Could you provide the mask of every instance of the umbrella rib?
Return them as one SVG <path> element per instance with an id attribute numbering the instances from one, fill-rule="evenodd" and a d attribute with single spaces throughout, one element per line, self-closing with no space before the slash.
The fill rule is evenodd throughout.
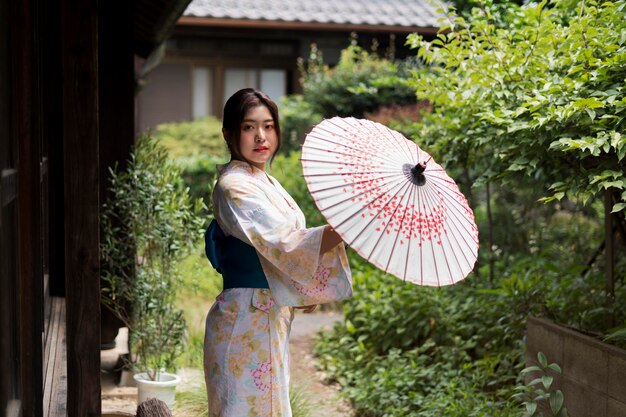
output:
<path id="1" fill-rule="evenodd" d="M 441 184 L 447 184 L 456 185 L 456 183 L 450 178 L 444 178 L 437 176 L 430 175 L 430 176 L 425 177 L 428 179 Z M 425 171 L 425 173 L 431 172 L 435 170 L 430 170 L 432 171 Z"/>
<path id="2" fill-rule="evenodd" d="M 360 149 L 354 147 L 346 146 L 344 143 L 334 142 L 330 140 L 319 138 L 321 137 L 312 136 L 313 139 L 324 140 L 330 143 L 344 147 L 344 148 L 354 150 L 364 155 L 372 155 L 378 158 L 381 158 L 381 154 L 377 154 L 372 152 L 367 152 Z M 306 145 L 306 149 L 311 149 L 331 153 L 329 154 L 337 155 L 335 154 L 350 156 L 357 156 L 353 153 L 343 152 L 335 149 L 331 150 L 324 148 L 317 147 L 309 143 Z M 390 161 L 394 160 L 387 158 L 383 159 Z M 313 134 L 311 133 L 308 135 L 310 136 Z"/>
<path id="3" fill-rule="evenodd" d="M 369 262 L 373 253 L 380 241 L 380 239 L 384 236 L 385 232 L 389 226 L 389 221 L 386 221 L 385 224 L 384 228 L 378 238 L 371 251 L 367 257 L 366 260 Z M 372 219 L 370 222 L 383 212 L 385 207 L 387 207 L 394 197 L 398 195 L 399 191 L 403 187 L 399 187 L 399 189 L 392 197 L 388 199 L 375 216 L 374 215 Z M 353 242 L 359 237 L 363 230 L 352 241 Z"/>
<path id="4" fill-rule="evenodd" d="M 339 188 L 343 188 L 358 184 L 370 182 L 372 180 L 361 180 L 359 181 L 355 181 L 348 183 L 339 184 L 327 187 L 328 188 L 322 188 L 314 190 L 311 190 L 311 193 L 317 193 L 326 191 Z M 390 175 L 385 178 L 388 180 L 395 178 L 393 177 L 398 178 L 397 181 L 401 181 L 407 178 L 402 174 L 397 174 L 395 175 Z M 365 193 L 372 191 L 372 189 L 368 189 L 358 194 L 354 194 L 359 196 Z"/>
<path id="5" fill-rule="evenodd" d="M 334 141 L 327 137 L 323 136 L 318 136 L 318 131 L 326 132 L 331 134 L 335 134 L 334 133 L 318 125 L 316 128 L 307 135 L 307 138 L 310 137 L 312 141 L 314 139 L 340 146 L 349 149 L 353 150 L 361 154 L 366 154 L 371 155 L 384 160 L 391 162 L 395 162 L 395 160 L 389 157 L 383 153 L 379 154 L 368 152 L 364 152 L 363 148 L 361 148 L 354 146 L 349 146 L 344 142 L 338 141 Z M 313 147 L 305 141 L 305 145 L 303 145 L 303 150 L 308 147 Z M 332 153 L 336 151 L 330 151 L 327 149 L 320 149 Z M 349 142 L 350 145 L 353 142 Z M 315 148 L 316 149 L 320 150 L 319 148 Z"/>
<path id="6" fill-rule="evenodd" d="M 411 252 L 411 244 L 413 240 L 412 238 L 413 232 L 413 222 L 416 216 L 411 216 L 411 220 L 409 226 L 409 238 L 407 244 L 407 256 L 405 260 L 404 275 L 404 280 L 406 281 L 408 271 L 409 259 Z M 411 191 L 411 195 L 413 198 L 413 206 L 414 211 L 416 207 L 420 208 L 416 203 L 416 197 L 418 193 L 415 187 Z M 417 203 L 419 204 L 419 200 Z M 421 234 L 420 237 L 421 240 Z"/>
<path id="7" fill-rule="evenodd" d="M 416 163 L 413 158 L 411 150 L 407 148 L 412 144 L 418 148 L 415 142 L 409 140 L 398 132 L 394 131 L 388 127 L 380 123 L 367 120 L 353 119 L 358 122 L 358 125 L 368 131 L 374 136 L 378 138 L 384 137 L 390 144 L 391 142 L 390 137 L 396 145 L 400 145 L 403 149 L 403 153 L 407 156 L 409 161 Z M 345 121 L 341 119 L 334 118 L 327 121 L 328 123 L 338 128 L 356 135 L 355 132 L 356 127 L 351 124 L 344 125 Z M 315 127 L 323 131 L 336 135 L 336 133 L 323 126 L 319 125 Z"/>
<path id="8" fill-rule="evenodd" d="M 435 270 L 435 274 L 437 279 L 437 287 L 441 286 L 441 284 L 439 278 L 439 270 L 437 266 L 437 261 L 433 244 L 433 239 L 432 235 L 427 239 L 430 243 L 431 250 L 433 258 L 432 257 Z M 421 191 L 423 195 L 424 193 L 424 207 L 426 207 L 426 203 L 427 201 L 426 196 L 426 192 L 421 187 L 419 191 Z M 429 203 L 428 208 L 430 213 L 431 212 L 432 214 L 432 208 Z"/>
<path id="9" fill-rule="evenodd" d="M 391 260 L 391 254 L 393 254 L 398 238 L 399 238 L 402 231 L 402 223 L 403 223 L 406 216 L 408 206 L 406 207 L 404 211 L 403 216 L 401 220 L 398 225 L 398 228 L 399 232 L 395 234 L 395 238 L 394 241 L 389 258 L 386 265 L 385 270 L 388 270 Z M 394 210 L 392 215 L 389 217 L 393 218 L 398 209 L 399 205 L 397 205 Z M 410 186 L 413 184 L 409 183 L 408 183 L 404 185 L 406 186 Z M 414 187 L 409 188 L 411 192 Z M 404 187 L 401 187 L 401 189 L 404 188 Z M 399 189 L 398 194 L 400 191 Z M 402 203 L 402 201 L 399 202 Z"/>
<path id="10" fill-rule="evenodd" d="M 457 235 L 462 237 L 461 242 L 463 242 L 467 249 L 472 250 L 473 248 L 465 238 L 466 233 L 470 233 L 470 231 L 465 229 L 460 230 L 455 222 L 449 222 L 450 226 L 454 227 L 456 233 L 451 233 L 458 246 L 461 250 L 463 246 L 457 238 Z M 459 217 L 459 213 L 455 212 L 456 213 L 451 213 L 457 221 L 466 220 L 467 222 L 467 218 L 463 216 Z M 464 251 L 462 250 L 461 253 L 468 265 L 472 264 L 466 256 Z M 453 206 L 446 206 L 449 208 L 453 208 L 456 210 L 457 207 Z"/>
<path id="11" fill-rule="evenodd" d="M 448 274 L 452 282 L 454 282 L 454 280 L 451 268 L 447 258 L 447 257 L 444 252 L 444 255 L 445 265 L 448 271 Z M 438 244 L 442 246 L 441 247 L 442 253 L 443 251 L 442 233 L 440 230 L 438 238 Z M 428 199 L 431 206 L 435 206 L 437 205 L 436 201 L 432 201 L 432 199 Z M 447 234 L 448 233 L 443 233 L 443 234 Z M 439 278 L 438 276 L 438 280 L 439 282 Z"/>
<path id="12" fill-rule="evenodd" d="M 401 142 L 399 139 L 389 128 L 379 123 L 373 125 L 380 134 L 384 134 L 386 136 L 391 136 L 396 144 L 400 146 L 403 152 L 408 158 L 408 160 L 414 162 L 411 150 L 408 148 L 408 144 L 409 140 L 403 136 L 402 137 L 403 140 Z M 381 127 L 385 129 L 385 132 L 381 131 Z"/>
<path id="13" fill-rule="evenodd" d="M 377 199 L 380 194 L 379 194 L 373 198 L 365 204 L 355 212 L 338 223 L 335 229 L 339 229 L 342 225 L 353 217 L 360 213 L 364 210 Z M 349 244 L 350 246 L 363 232 L 363 230 L 367 229 L 369 226 L 377 217 L 381 212 L 380 211 L 374 215 L 361 231 L 352 240 Z M 324 208 L 324 210 L 327 210 L 337 206 L 355 197 L 349 197 L 334 204 Z M 395 188 L 395 183 L 386 188 L 390 189 Z M 358 194 L 363 195 L 364 193 Z"/>
<path id="14" fill-rule="evenodd" d="M 449 198 L 453 200 L 454 204 L 447 205 L 447 207 L 453 210 L 453 214 L 455 219 L 460 223 L 464 223 L 466 224 L 470 222 L 467 216 L 463 213 L 458 210 L 462 205 L 461 203 L 454 199 L 457 194 L 460 194 L 460 192 L 452 190 L 448 188 L 444 187 L 437 188 Z M 471 232 L 472 227 L 470 223 L 470 230 L 464 228 L 464 231 Z M 468 248 L 472 248 L 471 247 L 468 243 Z"/>
<path id="15" fill-rule="evenodd" d="M 460 223 L 469 223 L 468 218 L 458 211 L 458 207 L 460 203 L 455 202 L 455 205 L 449 205 L 445 206 L 449 209 L 449 212 L 456 221 Z M 458 235 L 463 237 L 462 241 L 468 249 L 472 250 L 472 247 L 469 242 L 465 239 L 465 235 L 471 233 L 471 231 L 465 228 L 459 229 L 456 222 L 451 222 L 456 231 Z M 459 248 L 463 246 L 459 244 Z M 446 193 L 446 195 L 450 195 Z"/>
<path id="16" fill-rule="evenodd" d="M 318 173 L 316 174 L 303 174 L 300 176 L 305 178 L 309 177 L 321 177 L 336 176 L 340 176 L 349 173 Z M 390 170 L 386 171 L 368 171 L 368 173 L 375 174 L 388 174 L 388 176 L 396 176 L 401 175 L 405 177 L 404 173 L 400 173 L 399 174 L 397 170 Z"/>
<path id="17" fill-rule="evenodd" d="M 423 223 L 419 228 L 419 243 L 420 251 L 419 249 L 420 263 L 420 285 L 423 285 L 424 278 L 423 255 L 423 250 L 422 227 Z M 418 189 L 416 193 L 417 194 L 418 206 L 418 211 L 421 210 L 421 198 L 420 198 L 422 193 L 419 191 L 422 189 Z"/>
<path id="18" fill-rule="evenodd" d="M 361 165 L 359 164 L 347 162 L 343 162 L 339 163 L 336 161 L 323 160 L 315 159 L 301 158 L 301 162 L 314 162 L 330 164 L 341 165 L 348 165 L 357 166 L 361 167 Z"/>

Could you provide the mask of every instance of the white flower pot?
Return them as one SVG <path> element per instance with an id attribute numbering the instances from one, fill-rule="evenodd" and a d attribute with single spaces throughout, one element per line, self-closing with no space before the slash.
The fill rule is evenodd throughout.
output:
<path id="1" fill-rule="evenodd" d="M 155 381 L 150 380 L 146 373 L 139 373 L 134 375 L 133 377 L 137 384 L 138 390 L 138 405 L 150 398 L 156 398 L 166 403 L 168 407 L 172 411 L 175 401 L 175 388 L 180 383 L 181 379 L 178 375 L 162 372 L 159 375 L 159 380 Z"/>

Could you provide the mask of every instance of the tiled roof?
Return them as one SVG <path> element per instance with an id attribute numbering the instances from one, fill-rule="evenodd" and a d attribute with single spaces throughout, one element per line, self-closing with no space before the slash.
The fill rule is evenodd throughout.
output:
<path id="1" fill-rule="evenodd" d="M 432 4 L 427 0 L 193 0 L 189 5 L 184 13 L 184 17 L 194 17 L 275 22 L 335 24 L 340 25 L 390 26 L 411 28 L 418 27 L 439 27 L 438 20 L 440 16 L 436 11 L 437 7 Z"/>

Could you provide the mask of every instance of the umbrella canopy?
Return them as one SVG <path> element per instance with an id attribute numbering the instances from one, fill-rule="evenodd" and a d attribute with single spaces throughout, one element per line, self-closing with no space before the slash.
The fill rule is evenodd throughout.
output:
<path id="1" fill-rule="evenodd" d="M 302 163 L 305 180 L 317 206 L 328 222 L 353 249 L 377 267 L 402 279 L 421 285 L 439 286 L 452 284 L 465 278 L 474 267 L 478 250 L 478 231 L 472 210 L 456 184 L 431 156 L 401 134 L 379 123 L 361 119 L 336 117 L 321 122 L 307 135 L 302 150 Z"/>

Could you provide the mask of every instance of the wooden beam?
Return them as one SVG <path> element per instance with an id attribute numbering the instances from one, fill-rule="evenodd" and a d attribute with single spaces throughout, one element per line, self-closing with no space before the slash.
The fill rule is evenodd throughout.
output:
<path id="1" fill-rule="evenodd" d="M 67 362 L 67 413 L 68 417 L 95 417 L 101 415 L 100 352 L 100 282 L 99 251 L 99 140 L 98 99 L 99 90 L 98 77 L 98 0 L 61 0 L 63 104 L 63 124 L 65 243 Z"/>
<path id="2" fill-rule="evenodd" d="M 18 174 L 17 201 L 18 291 L 18 299 L 14 302 L 18 305 L 19 347 L 20 398 L 22 406 L 22 415 L 29 417 L 42 415 L 42 406 L 41 397 L 43 390 L 42 363 L 43 350 L 41 336 L 43 329 L 42 305 L 40 232 L 39 169 L 39 144 L 34 132 L 33 90 L 34 42 L 33 1 L 25 0 L 21 2 L 12 2 L 10 14 L 12 65 L 12 121 L 14 142 L 17 146 L 17 170 Z"/>

